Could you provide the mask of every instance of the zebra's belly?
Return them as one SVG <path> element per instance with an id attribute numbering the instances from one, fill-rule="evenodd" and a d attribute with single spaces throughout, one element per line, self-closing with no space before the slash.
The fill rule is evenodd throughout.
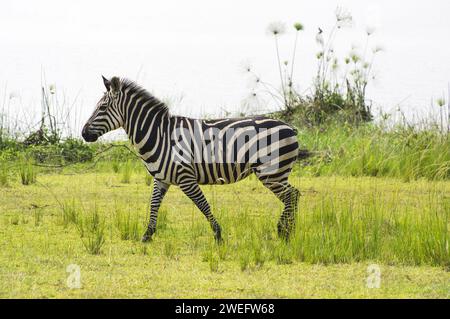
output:
<path id="1" fill-rule="evenodd" d="M 253 173 L 253 167 L 248 163 L 236 164 L 238 163 L 198 163 L 193 165 L 195 169 L 197 182 L 200 184 L 228 184 L 237 182 L 247 177 Z"/>

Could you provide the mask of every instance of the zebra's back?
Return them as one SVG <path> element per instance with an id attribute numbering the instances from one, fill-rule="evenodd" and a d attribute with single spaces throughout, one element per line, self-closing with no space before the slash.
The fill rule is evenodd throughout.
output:
<path id="1" fill-rule="evenodd" d="M 230 119 L 221 119 L 211 120 L 174 117 L 173 135 L 171 147 L 172 151 L 173 165 L 186 171 L 190 171 L 199 184 L 227 184 L 236 182 L 255 172 L 263 175 L 284 174 L 289 174 L 298 153 L 298 143 L 294 129 L 282 121 L 261 117 Z M 176 185 L 180 181 L 172 181 Z"/>

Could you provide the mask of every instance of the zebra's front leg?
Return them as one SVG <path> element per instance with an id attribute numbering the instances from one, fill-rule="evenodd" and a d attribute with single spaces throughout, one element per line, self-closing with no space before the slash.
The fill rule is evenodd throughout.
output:
<path id="1" fill-rule="evenodd" d="M 156 231 L 157 217 L 159 208 L 162 201 L 170 185 L 154 179 L 153 187 L 153 191 L 151 196 L 150 209 L 150 220 L 147 229 L 142 238 L 142 242 L 147 242 L 151 240 L 152 236 Z"/>
<path id="2" fill-rule="evenodd" d="M 223 242 L 222 241 L 221 232 L 221 228 L 217 221 L 211 212 L 210 207 L 202 191 L 196 181 L 191 181 L 187 182 L 180 183 L 180 188 L 195 204 L 204 215 L 209 222 L 214 233 L 215 240 L 219 243 Z"/>

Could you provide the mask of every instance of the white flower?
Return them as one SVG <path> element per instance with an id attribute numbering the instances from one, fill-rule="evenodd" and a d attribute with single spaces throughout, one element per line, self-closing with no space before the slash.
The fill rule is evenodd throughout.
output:
<path id="1" fill-rule="evenodd" d="M 284 23 L 282 22 L 273 22 L 268 26 L 267 30 L 270 35 L 275 35 L 273 36 L 281 35 L 286 32 L 286 27 Z"/>
<path id="2" fill-rule="evenodd" d="M 352 24 L 352 17 L 349 11 L 343 8 L 339 7 L 338 7 L 335 12 L 338 28 L 349 26 L 353 25 Z"/>
<path id="3" fill-rule="evenodd" d="M 372 35 L 375 31 L 375 27 L 369 26 L 367 26 L 366 29 L 366 33 L 368 36 Z"/>

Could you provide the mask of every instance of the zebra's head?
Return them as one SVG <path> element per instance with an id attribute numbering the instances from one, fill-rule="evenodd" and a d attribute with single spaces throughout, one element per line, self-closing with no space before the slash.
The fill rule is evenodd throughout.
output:
<path id="1" fill-rule="evenodd" d="M 82 133 L 83 139 L 87 142 L 94 142 L 101 136 L 108 132 L 122 127 L 123 123 L 123 119 L 119 107 L 120 90 L 121 82 L 118 77 L 114 77 L 109 80 L 102 76 L 104 84 L 107 90 L 99 101 L 93 113 L 83 128 Z"/>

